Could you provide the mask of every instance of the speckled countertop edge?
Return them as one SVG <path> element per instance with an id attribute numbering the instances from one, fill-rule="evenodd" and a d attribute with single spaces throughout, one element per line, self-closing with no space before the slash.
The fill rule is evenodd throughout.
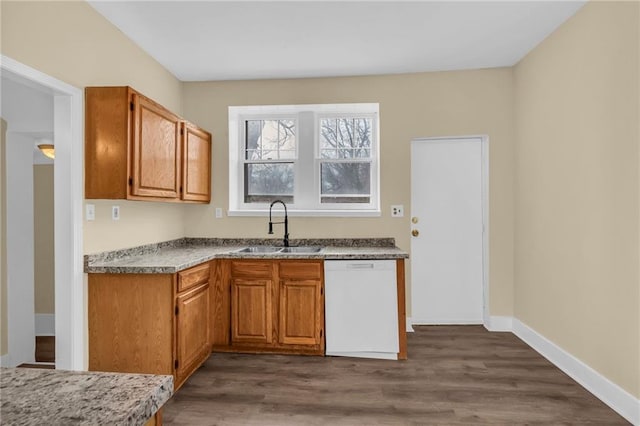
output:
<path id="1" fill-rule="evenodd" d="M 26 425 L 59 424 L 98 425 L 108 424 L 129 425 L 141 425 L 151 418 L 169 399 L 173 392 L 173 376 L 73 371 L 20 368 L 0 368 L 0 388 L 2 392 L 2 423 Z"/>
<path id="2" fill-rule="evenodd" d="M 281 240 L 269 239 L 233 239 L 201 238 L 186 238 L 161 243 L 85 256 L 85 273 L 174 273 L 216 258 L 253 259 L 309 259 L 332 260 L 366 260 L 399 259 L 408 258 L 408 254 L 395 246 L 395 240 L 391 238 L 330 239 L 301 239 L 291 240 L 291 246 L 319 246 L 324 248 L 318 253 L 241 253 L 237 251 L 247 246 L 264 245 L 272 245 L 281 246 Z"/>

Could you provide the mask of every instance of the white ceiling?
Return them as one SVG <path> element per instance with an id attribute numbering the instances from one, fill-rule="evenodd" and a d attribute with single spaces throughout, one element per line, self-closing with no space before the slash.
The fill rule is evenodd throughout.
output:
<path id="1" fill-rule="evenodd" d="M 486 68 L 514 65 L 533 48 L 584 5 L 585 1 L 301 1 L 104 1 L 88 1 L 100 13 L 182 81 L 194 81 L 347 76 Z"/>

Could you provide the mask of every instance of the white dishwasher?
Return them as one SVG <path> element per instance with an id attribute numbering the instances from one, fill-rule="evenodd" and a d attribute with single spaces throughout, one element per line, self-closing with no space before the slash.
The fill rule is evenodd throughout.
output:
<path id="1" fill-rule="evenodd" d="M 396 260 L 328 260 L 324 262 L 325 274 L 326 355 L 387 359 L 396 359 L 399 350 L 396 269 Z"/>

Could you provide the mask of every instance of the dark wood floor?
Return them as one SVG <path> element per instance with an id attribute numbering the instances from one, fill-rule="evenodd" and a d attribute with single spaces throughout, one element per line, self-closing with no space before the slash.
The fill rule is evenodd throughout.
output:
<path id="1" fill-rule="evenodd" d="M 18 368 L 28 368 L 51 369 L 55 369 L 55 336 L 35 336 L 35 359 L 36 363 L 48 363 L 46 364 L 39 364 L 25 363 L 18 365 Z"/>
<path id="2" fill-rule="evenodd" d="M 47 362 L 51 363 L 55 362 L 55 336 L 36 336 L 36 347 L 35 358 L 36 362 Z"/>
<path id="3" fill-rule="evenodd" d="M 421 326 L 408 336 L 409 361 L 389 361 L 346 358 L 263 355 L 213 354 L 165 406 L 164 419 L 166 425 L 515 425 L 531 424 L 558 425 L 614 425 L 630 424 L 511 333 L 490 333 L 480 326 Z"/>

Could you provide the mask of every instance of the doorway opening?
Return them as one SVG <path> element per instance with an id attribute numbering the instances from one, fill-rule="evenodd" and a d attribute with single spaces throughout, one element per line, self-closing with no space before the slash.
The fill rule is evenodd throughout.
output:
<path id="1" fill-rule="evenodd" d="M 0 65 L 2 80 L 52 96 L 53 107 L 52 137 L 55 148 L 55 166 L 53 170 L 53 248 L 55 255 L 54 262 L 54 302 L 55 366 L 60 369 L 86 370 L 84 332 L 86 325 L 85 319 L 82 250 L 83 112 L 83 94 L 81 90 L 7 57 L 2 54 Z M 7 325 L 1 332 L 6 335 L 7 345 L 0 359 L 1 366 L 14 366 L 35 358 L 35 333 L 36 323 L 34 294 L 33 233 L 34 223 L 31 219 L 32 238 L 21 238 L 11 232 L 17 213 L 7 214 L 2 214 L 3 225 L 2 246 L 3 260 L 1 278 L 6 290 L 6 306 L 3 302 L 2 322 Z M 11 257 L 31 250 L 31 277 L 22 280 L 18 264 L 6 260 Z M 28 138 L 30 145 L 14 145 L 33 156 L 33 135 L 20 135 L 20 125 L 16 126 L 14 135 L 9 123 L 8 134 L 13 138 Z M 13 161 L 3 150 L 2 183 L 8 183 L 7 164 Z M 2 191 L 2 198 L 6 205 L 6 191 Z M 30 181 L 34 180 L 33 169 L 30 169 Z M 32 297 L 24 298 L 24 292 Z M 33 196 L 31 200 L 33 212 Z"/>

